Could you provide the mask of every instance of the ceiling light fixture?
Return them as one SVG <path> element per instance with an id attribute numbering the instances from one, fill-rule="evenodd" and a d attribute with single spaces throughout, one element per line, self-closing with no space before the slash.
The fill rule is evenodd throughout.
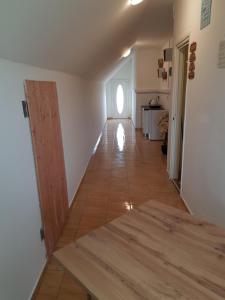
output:
<path id="1" fill-rule="evenodd" d="M 134 5 L 136 5 L 140 4 L 143 0 L 129 0 L 129 4 Z"/>
<path id="2" fill-rule="evenodd" d="M 123 57 L 125 58 L 129 56 L 131 52 L 131 49 L 128 49 L 124 52 Z"/>

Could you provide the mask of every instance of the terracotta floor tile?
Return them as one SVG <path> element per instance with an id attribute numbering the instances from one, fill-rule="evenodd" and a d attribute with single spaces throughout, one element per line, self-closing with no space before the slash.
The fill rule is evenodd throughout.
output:
<path id="1" fill-rule="evenodd" d="M 65 272 L 64 277 L 62 281 L 59 294 L 57 300 L 69 300 L 80 299 L 78 300 L 84 299 L 86 300 L 87 298 L 86 293 L 82 287 L 72 278 L 72 276 Z"/>
<path id="2" fill-rule="evenodd" d="M 35 300 L 57 300 L 58 295 L 57 297 L 57 295 L 55 296 L 41 294 L 39 293 L 35 298 Z"/>
<path id="3" fill-rule="evenodd" d="M 84 292 L 81 294 L 74 294 L 70 292 L 66 292 L 60 291 L 59 296 L 58 295 L 57 300 L 87 300 L 87 296 L 85 292 Z"/>
<path id="4" fill-rule="evenodd" d="M 84 177 L 76 196 L 75 201 L 71 208 L 67 223 L 57 244 L 57 248 L 61 248 L 75 239 L 80 237 L 129 211 L 145 202 L 153 199 L 186 211 L 186 209 L 182 201 L 173 184 L 169 181 L 166 169 L 166 157 L 161 154 L 161 143 L 149 141 L 142 136 L 141 131 L 136 131 L 132 125 L 130 120 L 113 120 L 107 122 L 103 132 L 102 138 L 96 152 L 91 158 Z M 39 290 L 35 299 L 38 300 L 81 300 L 86 299 L 86 293 L 83 288 L 72 279 L 54 259 L 50 259 L 44 275 L 41 281 Z M 120 122 L 123 127 L 125 134 L 124 144 L 118 145 L 117 134 L 117 129 Z"/>
<path id="5" fill-rule="evenodd" d="M 47 269 L 50 271 L 64 271 L 63 267 L 59 263 L 54 257 L 51 257 L 49 260 Z"/>
<path id="6" fill-rule="evenodd" d="M 41 284 L 39 290 L 39 294 L 43 296 L 55 297 L 58 295 L 62 280 L 63 279 L 64 271 L 55 271 L 47 270 L 44 275 L 42 279 Z"/>

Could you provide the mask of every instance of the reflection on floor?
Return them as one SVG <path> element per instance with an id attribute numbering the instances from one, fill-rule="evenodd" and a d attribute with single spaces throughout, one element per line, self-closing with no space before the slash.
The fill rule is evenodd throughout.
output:
<path id="1" fill-rule="evenodd" d="M 130 120 L 112 120 L 107 122 L 99 145 L 89 164 L 86 174 L 78 192 L 68 220 L 61 237 L 56 248 L 62 247 L 90 231 L 147 201 L 153 199 L 181 209 L 185 210 L 184 205 L 172 183 L 168 179 L 166 168 L 166 158 L 161 154 L 160 147 L 160 142 L 152 142 L 145 140 L 140 132 L 136 132 Z M 85 291 L 66 273 L 63 270 L 54 259 L 51 259 L 43 277 L 35 300 L 77 300 L 86 299 Z"/>

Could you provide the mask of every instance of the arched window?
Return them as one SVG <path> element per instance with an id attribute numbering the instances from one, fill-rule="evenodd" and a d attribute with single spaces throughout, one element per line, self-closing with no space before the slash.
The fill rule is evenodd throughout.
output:
<path id="1" fill-rule="evenodd" d="M 119 114 L 122 114 L 124 106 L 124 90 L 122 85 L 120 83 L 117 87 L 116 98 L 117 110 Z"/>

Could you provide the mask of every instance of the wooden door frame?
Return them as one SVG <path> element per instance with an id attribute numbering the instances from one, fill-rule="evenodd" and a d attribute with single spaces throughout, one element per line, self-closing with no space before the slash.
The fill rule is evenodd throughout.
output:
<path id="1" fill-rule="evenodd" d="M 171 126 L 170 126 L 169 155 L 169 176 L 171 180 L 175 179 L 178 175 L 178 160 L 177 160 L 179 153 L 178 149 L 180 140 L 179 133 L 179 127 L 181 116 L 180 104 L 181 88 L 181 83 L 183 76 L 182 71 L 183 73 L 181 62 L 180 64 L 181 53 L 181 49 L 187 45 L 190 41 L 190 35 L 188 35 L 178 43 L 174 49 L 174 74 L 173 85 L 172 98 L 171 109 L 170 122 Z M 182 152 L 184 153 L 185 134 L 186 122 L 187 122 L 186 117 L 186 111 L 185 109 L 184 126 L 184 132 L 183 139 Z M 182 191 L 183 168 L 183 162 L 184 156 L 183 154 L 181 165 L 182 165 L 181 180 L 181 189 Z M 187 99 L 187 95 L 188 85 L 186 85 L 185 99 Z M 179 75 L 182 74 L 182 76 Z"/>

